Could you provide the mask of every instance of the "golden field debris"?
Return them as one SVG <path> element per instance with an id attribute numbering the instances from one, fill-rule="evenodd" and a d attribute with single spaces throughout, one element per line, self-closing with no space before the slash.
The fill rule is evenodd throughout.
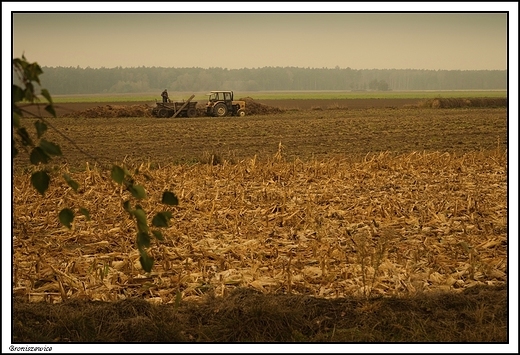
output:
<path id="1" fill-rule="evenodd" d="M 261 161 L 255 157 L 232 163 L 225 160 L 209 163 L 170 165 L 158 168 L 145 164 L 133 167 L 140 172 L 134 177 L 146 188 L 148 199 L 139 202 L 150 216 L 167 208 L 174 215 L 164 233 L 165 241 L 153 240 L 149 251 L 156 261 L 152 273 L 146 273 L 141 269 L 135 241 L 136 227 L 121 205 L 131 197 L 109 178 L 109 172 L 93 167 L 71 172 L 66 165 L 60 168 L 44 198 L 31 187 L 30 174 L 18 173 L 13 178 L 13 293 L 32 302 L 45 301 L 54 303 L 72 299 L 114 301 L 137 297 L 159 304 L 175 303 L 178 299 L 198 301 L 205 295 L 226 295 L 238 288 L 250 288 L 265 294 L 307 295 L 330 299 L 348 296 L 408 296 L 439 291 L 459 292 L 478 285 L 498 286 L 507 284 L 507 151 L 498 149 L 466 153 L 416 152 L 398 155 L 390 152 L 371 154 L 362 159 L 336 158 L 307 161 L 286 161 L 282 144 L 272 158 Z M 76 210 L 82 207 L 90 211 L 90 221 L 78 214 L 70 231 L 59 225 L 57 213 L 64 205 Z M 176 192 L 180 202 L 178 206 L 160 206 L 160 196 L 164 190 Z M 59 176 L 65 171 L 82 186 L 76 194 Z"/>

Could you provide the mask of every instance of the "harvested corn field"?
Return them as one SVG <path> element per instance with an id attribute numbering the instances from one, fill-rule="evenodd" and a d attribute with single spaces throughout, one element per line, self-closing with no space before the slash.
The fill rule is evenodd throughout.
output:
<path id="1" fill-rule="evenodd" d="M 17 341 L 219 341 L 478 341 L 507 342 L 507 199 L 507 110 L 487 108 L 439 109 L 376 109 L 350 110 L 325 108 L 243 118 L 158 120 L 153 118 L 57 119 L 51 122 L 65 131 L 89 157 L 74 151 L 75 147 L 59 141 L 66 156 L 56 161 L 51 187 L 43 199 L 30 185 L 29 168 L 17 157 L 13 182 L 13 287 L 18 317 L 29 317 L 36 302 L 67 305 L 98 300 L 117 304 L 119 309 L 149 307 L 131 300 L 143 299 L 153 304 L 173 307 L 153 319 L 149 311 L 127 319 L 121 316 L 120 329 L 110 328 L 107 333 L 80 328 L 83 323 L 71 320 L 63 331 L 64 319 L 45 318 L 48 325 L 56 323 L 55 330 L 36 336 L 40 323 L 14 317 Z M 110 179 L 110 163 L 125 162 L 149 196 L 140 203 L 150 219 L 157 212 L 167 210 L 173 214 L 168 227 L 163 230 L 164 241 L 152 240 L 149 251 L 156 261 L 150 274 L 141 269 L 136 243 L 136 225 L 121 205 L 131 196 Z M 70 231 L 59 225 L 57 211 L 64 207 L 89 209 L 90 221 L 78 214 Z M 171 328 L 175 334 L 150 333 L 153 324 L 164 320 L 165 324 L 186 324 L 186 328 Z M 160 202 L 163 190 L 176 192 L 179 206 L 164 206 Z M 65 171 L 81 185 L 76 194 L 60 177 Z M 125 337 L 125 331 L 147 334 L 147 338 Z M 60 139 L 49 130 L 50 140 Z M 91 334 L 79 339 L 76 334 Z M 292 330 L 286 334 L 287 321 Z"/>
<path id="2" fill-rule="evenodd" d="M 63 184 L 56 184 L 43 202 L 33 189 L 27 176 L 15 176 L 15 213 L 14 240 L 15 292 L 33 300 L 74 298 L 110 301 L 139 296 L 161 303 L 173 303 L 179 290 L 184 300 L 198 298 L 209 291 L 221 296 L 235 287 L 249 287 L 265 293 L 293 293 L 332 298 L 354 295 L 410 295 L 437 290 L 459 291 L 475 285 L 500 285 L 506 282 L 507 257 L 506 153 L 501 152 L 463 154 L 415 153 L 398 156 L 381 154 L 360 162 L 345 160 L 318 161 L 308 164 L 297 161 L 286 163 L 278 155 L 270 162 L 260 163 L 250 159 L 237 164 L 176 166 L 155 170 L 138 167 L 150 198 L 140 203 L 148 213 L 158 212 L 160 196 L 164 189 L 176 191 L 182 204 L 171 209 L 173 219 L 163 242 L 152 243 L 151 252 L 155 259 L 154 271 L 150 275 L 143 274 L 135 244 L 135 225 L 120 205 L 127 197 L 104 173 L 93 170 L 70 175 L 84 183 L 77 197 Z M 79 216 L 72 231 L 60 229 L 55 211 L 63 205 L 90 210 L 91 222 Z"/>

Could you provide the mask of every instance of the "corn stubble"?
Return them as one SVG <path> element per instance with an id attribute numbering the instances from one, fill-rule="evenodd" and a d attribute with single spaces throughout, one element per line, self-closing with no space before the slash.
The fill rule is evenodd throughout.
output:
<path id="1" fill-rule="evenodd" d="M 446 153 L 374 154 L 360 160 L 342 159 L 286 162 L 281 144 L 278 153 L 268 160 L 246 159 L 234 164 L 222 160 L 217 164 L 171 165 L 156 169 L 146 165 L 140 165 L 137 177 L 146 188 L 148 199 L 141 203 L 149 218 L 164 208 L 156 203 L 164 190 L 175 191 L 180 205 L 169 208 L 173 215 L 168 228 L 164 229 L 164 241 L 154 241 L 149 249 L 156 262 L 151 273 L 145 273 L 140 266 L 133 222 L 122 207 L 125 194 L 100 171 L 92 168 L 72 173 L 64 166 L 58 174 L 67 173 L 80 184 L 79 196 L 59 179 L 54 179 L 43 200 L 30 185 L 30 174 L 15 174 L 13 189 L 13 292 L 32 301 L 60 302 L 67 299 L 115 301 L 136 297 L 163 304 L 178 304 L 180 300 L 199 300 L 205 295 L 225 296 L 237 288 L 251 288 L 266 294 L 309 295 L 324 298 L 355 296 L 366 298 L 381 296 L 408 296 L 439 291 L 459 292 L 476 285 L 505 285 L 507 280 L 507 152 L 499 150 L 474 152 L 460 155 Z M 78 214 L 70 231 L 60 226 L 56 211 L 65 205 L 75 209 L 88 208 L 90 220 Z"/>

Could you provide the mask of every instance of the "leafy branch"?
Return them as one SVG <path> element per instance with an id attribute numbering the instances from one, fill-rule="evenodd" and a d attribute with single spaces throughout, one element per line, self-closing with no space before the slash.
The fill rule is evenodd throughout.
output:
<path id="1" fill-rule="evenodd" d="M 29 162 L 38 168 L 31 175 L 31 184 L 43 197 L 48 189 L 51 181 L 50 173 L 46 167 L 53 157 L 64 155 L 59 145 L 44 139 L 44 135 L 50 127 L 82 153 L 95 161 L 101 166 L 97 158 L 82 150 L 75 142 L 60 131 L 40 115 L 30 114 L 37 119 L 34 123 L 35 132 L 31 135 L 28 130 L 22 123 L 22 118 L 29 112 L 22 107 L 22 102 L 37 106 L 41 101 L 36 92 L 36 85 L 41 86 L 39 77 L 43 72 L 40 66 L 35 62 L 30 64 L 22 54 L 22 58 L 13 58 L 13 70 L 21 86 L 13 83 L 12 88 L 13 112 L 13 127 L 12 154 L 13 160 L 18 154 L 21 148 L 29 154 Z M 139 203 L 132 207 L 130 199 L 123 202 L 123 207 L 135 221 L 137 227 L 136 244 L 140 254 L 140 262 L 143 269 L 147 272 L 152 271 L 154 260 L 147 251 L 151 244 L 151 235 L 161 241 L 165 239 L 159 228 L 167 228 L 172 215 L 170 211 L 157 212 L 152 219 L 152 229 L 148 225 L 147 215 Z M 132 175 L 124 166 L 113 165 L 111 169 L 111 179 L 122 186 L 138 201 L 147 198 L 146 190 L 142 185 L 136 184 Z M 59 223 L 71 230 L 75 215 L 74 211 L 67 207 L 58 212 Z M 53 117 L 57 117 L 53 102 L 48 90 L 41 88 L 40 93 L 46 101 L 44 109 Z M 178 205 L 178 200 L 175 194 L 164 190 L 161 202 L 166 205 Z M 80 185 L 67 174 L 62 174 L 63 179 L 76 193 Z M 89 211 L 84 208 L 79 208 L 79 212 L 90 219 Z"/>

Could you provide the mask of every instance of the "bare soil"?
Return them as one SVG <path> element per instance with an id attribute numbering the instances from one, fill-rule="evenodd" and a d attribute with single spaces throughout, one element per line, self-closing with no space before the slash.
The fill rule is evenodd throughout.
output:
<path id="1" fill-rule="evenodd" d="M 301 109 L 306 110 L 316 108 L 321 108 L 325 109 L 335 107 L 355 109 L 376 108 L 401 108 L 413 105 L 417 105 L 420 101 L 419 99 L 349 99 L 339 100 L 319 99 L 297 100 L 289 99 L 287 100 L 254 100 L 254 103 L 284 110 Z M 60 103 L 55 105 L 56 112 L 58 117 L 70 117 L 73 113 L 81 112 L 107 106 L 118 108 L 131 106 L 138 107 L 147 107 L 151 109 L 155 104 L 148 101 L 135 101 L 131 102 L 108 102 L 98 103 L 94 102 L 82 103 Z M 30 111 L 37 114 L 37 111 L 33 106 Z M 43 110 L 39 110 L 41 114 L 48 115 Z M 204 107 L 199 102 L 198 107 Z M 239 98 L 242 100 L 249 98 Z"/>
<path id="2" fill-rule="evenodd" d="M 127 117 L 120 115 L 142 105 L 123 105 L 69 104 L 58 107 L 58 118 L 48 121 L 75 142 L 76 147 L 50 129 L 47 137 L 61 145 L 65 156 L 54 161 L 58 163 L 65 162 L 72 166 L 84 166 L 87 161 L 91 164 L 97 163 L 85 154 L 97 157 L 98 163 L 107 164 L 128 159 L 162 165 L 166 164 L 188 162 L 199 162 L 213 156 L 220 160 L 235 162 L 255 156 L 260 159 L 266 159 L 276 153 L 281 143 L 288 159 L 301 159 L 328 158 L 336 156 L 361 156 L 383 152 L 406 153 L 416 151 L 465 152 L 507 147 L 507 108 L 470 107 L 453 109 L 431 108 L 374 108 L 354 109 L 325 105 L 310 109 L 297 109 L 278 112 L 276 107 L 256 103 L 257 109 L 268 113 L 239 117 L 216 118 L 203 116 L 191 118 L 160 119 L 145 115 L 143 110 L 135 117 Z M 277 105 L 309 105 L 308 100 L 286 100 Z M 24 167 L 28 161 L 23 154 L 15 162 L 16 167 Z M 316 103 L 329 100 L 310 100 Z"/>

